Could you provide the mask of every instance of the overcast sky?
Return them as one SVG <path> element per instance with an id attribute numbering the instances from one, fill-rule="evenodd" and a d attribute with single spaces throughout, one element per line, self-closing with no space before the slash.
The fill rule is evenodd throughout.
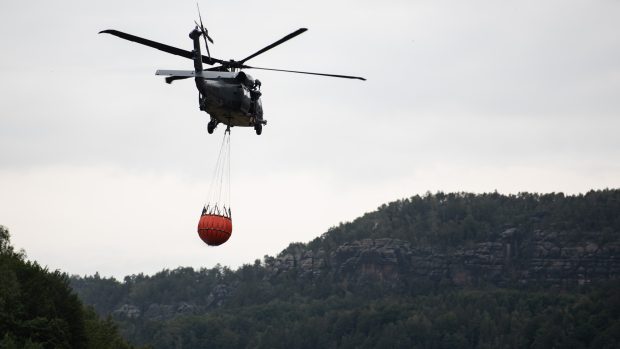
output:
<path id="1" fill-rule="evenodd" d="M 248 63 L 258 66 L 364 76 L 368 82 L 262 71 L 248 71 L 262 81 L 263 105 L 268 124 L 259 137 L 249 127 L 231 130 L 233 235 L 222 247 L 207 247 L 197 236 L 196 227 L 224 130 L 207 135 L 208 115 L 198 110 L 197 93 L 191 79 L 168 85 L 153 73 L 158 69 L 192 69 L 192 61 L 97 32 L 104 29 L 116 29 L 185 49 L 192 49 L 188 35 L 197 16 L 194 1 L 5 1 L 0 2 L 0 223 L 11 230 L 13 244 L 44 265 L 73 274 L 100 274 L 117 277 L 181 266 L 212 267 L 217 263 L 233 267 L 279 252 L 291 242 L 312 240 L 340 222 L 349 221 L 387 202 L 431 191 L 458 191 L 515 193 L 523 191 L 579 193 L 594 189 L 620 187 L 620 1 L 324 1 L 200 1 L 203 18 L 216 44 L 210 47 L 213 57 L 241 59 L 302 26 L 310 30 Z"/>

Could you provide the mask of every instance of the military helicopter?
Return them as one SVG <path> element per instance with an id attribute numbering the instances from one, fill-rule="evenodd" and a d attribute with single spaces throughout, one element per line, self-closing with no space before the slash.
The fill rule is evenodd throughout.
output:
<path id="1" fill-rule="evenodd" d="M 307 28 L 301 28 L 289 34 L 267 46 L 240 60 L 229 59 L 228 61 L 212 57 L 209 50 L 208 42 L 214 43 L 203 23 L 198 9 L 200 24 L 194 20 L 195 28 L 188 34 L 193 43 L 193 51 L 188 51 L 112 29 L 105 30 L 98 32 L 109 34 L 172 54 L 192 59 L 194 64 L 194 70 L 157 70 L 156 75 L 166 76 L 165 82 L 169 84 L 176 80 L 194 78 L 199 94 L 199 109 L 209 114 L 210 118 L 207 129 L 210 135 L 220 123 L 227 126 L 228 131 L 234 126 L 253 127 L 257 135 L 262 134 L 262 127 L 268 123 L 263 117 L 263 111 L 261 99 L 261 81 L 240 70 L 245 69 L 254 69 L 352 79 L 367 80 L 362 77 L 257 67 L 246 65 L 247 61 L 305 32 Z M 201 55 L 200 39 L 202 35 L 208 56 Z M 203 69 L 203 63 L 209 65 L 216 65 L 211 68 Z"/>

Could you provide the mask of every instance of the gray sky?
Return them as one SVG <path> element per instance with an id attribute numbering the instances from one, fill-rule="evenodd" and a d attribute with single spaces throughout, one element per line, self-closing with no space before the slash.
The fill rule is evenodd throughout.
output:
<path id="1" fill-rule="evenodd" d="M 201 1 L 203 17 L 215 42 L 211 55 L 223 59 L 242 58 L 302 26 L 310 31 L 250 61 L 257 66 L 366 76 L 367 82 L 260 71 L 248 72 L 263 81 L 263 103 L 268 124 L 259 138 L 249 127 L 232 129 L 232 203 L 235 227 L 231 239 L 219 248 L 206 247 L 197 236 L 196 225 L 207 192 L 223 129 L 210 136 L 206 131 L 207 115 L 198 110 L 196 88 L 190 80 L 167 85 L 153 73 L 158 69 L 193 69 L 191 61 L 96 32 L 113 28 L 190 50 L 189 32 L 196 17 L 195 1 L 59 1 L 1 1 L 0 6 L 0 77 L 0 223 L 10 229 L 14 244 L 44 265 L 71 273 L 121 276 L 182 266 L 211 267 L 218 263 L 234 267 L 277 252 L 293 241 L 308 241 L 342 221 L 348 221 L 388 201 L 436 190 L 514 193 L 522 191 L 576 193 L 620 185 L 620 1 L 274 1 Z"/>

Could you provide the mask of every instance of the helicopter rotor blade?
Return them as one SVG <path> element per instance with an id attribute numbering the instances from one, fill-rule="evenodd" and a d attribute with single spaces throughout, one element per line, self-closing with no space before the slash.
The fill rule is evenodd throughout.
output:
<path id="1" fill-rule="evenodd" d="M 208 41 L 210 41 L 213 45 L 213 41 L 208 34 L 208 31 L 204 26 L 201 16 L 201 14 L 198 2 L 197 3 L 197 10 L 199 15 L 200 25 L 201 32 L 202 32 L 205 45 L 207 52 L 208 57 L 211 57 L 208 45 Z M 198 26 L 197 22 L 196 25 Z"/>
<path id="2" fill-rule="evenodd" d="M 109 29 L 98 32 L 99 34 L 104 33 L 110 34 L 126 40 L 134 42 L 157 49 L 165 52 L 183 57 L 189 59 L 193 59 L 193 55 L 191 51 L 181 49 L 143 38 L 115 30 Z M 212 65 L 217 63 L 221 64 L 225 64 L 226 62 L 220 59 L 209 57 L 202 55 L 202 62 L 206 64 Z"/>
<path id="3" fill-rule="evenodd" d="M 197 25 L 199 24 L 195 21 L 194 22 L 196 23 L 197 29 L 199 26 L 203 35 L 203 40 L 204 38 L 205 45 L 207 52 L 208 57 L 210 58 L 210 52 L 209 50 L 207 41 L 206 36 L 204 29 L 204 27 L 202 27 L 202 23 L 201 21 L 201 25 Z"/>
<path id="4" fill-rule="evenodd" d="M 242 65 L 245 62 L 281 44 L 301 34 L 306 31 L 307 31 L 307 28 L 301 28 L 292 33 L 287 35 L 281 39 L 269 45 L 249 56 L 237 62 L 238 63 Z"/>
<path id="5" fill-rule="evenodd" d="M 356 79 L 366 81 L 366 79 L 362 77 L 344 75 L 332 74 L 320 73 L 300 71 L 287 70 L 270 68 L 255 67 L 244 65 L 243 64 L 242 68 L 249 69 L 253 69 L 284 72 L 303 74 L 323 76 L 341 78 L 352 79 Z"/>
<path id="6" fill-rule="evenodd" d="M 150 40 L 115 30 L 108 29 L 99 32 L 99 34 L 104 33 L 110 34 L 126 40 L 138 43 L 147 46 L 169 53 L 187 58 L 192 59 L 192 54 L 190 51 L 184 50 L 174 47 Z"/>
<path id="7" fill-rule="evenodd" d="M 212 38 L 208 35 L 208 30 L 204 27 L 199 7 L 199 5 L 197 2 L 197 7 L 199 15 L 200 25 L 200 26 L 205 38 L 206 38 L 205 41 L 207 40 L 213 44 L 214 44 L 214 42 Z M 205 44 L 206 46 L 206 43 Z"/>
<path id="8" fill-rule="evenodd" d="M 210 56 L 211 58 L 209 49 L 208 47 L 207 40 L 205 36 L 203 36 L 205 42 L 205 46 L 207 51 L 207 54 L 210 59 Z"/>

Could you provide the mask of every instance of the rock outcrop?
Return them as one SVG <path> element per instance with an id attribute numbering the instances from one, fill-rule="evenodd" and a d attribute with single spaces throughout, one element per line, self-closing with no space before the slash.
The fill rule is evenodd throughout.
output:
<path id="1" fill-rule="evenodd" d="M 620 278 L 620 243 L 615 242 L 602 245 L 586 238 L 576 240 L 561 232 L 536 231 L 525 234 L 511 227 L 496 235 L 496 239 L 450 249 L 434 249 L 431 245 L 416 246 L 409 242 L 392 238 L 366 239 L 345 243 L 328 252 L 321 248 L 313 252 L 302 244 L 289 249 L 278 257 L 266 257 L 261 267 L 264 275 L 263 282 L 268 285 L 277 282 L 278 278 L 284 276 L 288 281 L 292 277 L 298 279 L 299 284 L 310 285 L 319 280 L 327 281 L 349 292 L 365 292 L 370 289 L 398 293 L 407 292 L 431 285 L 460 287 L 464 286 L 493 285 L 499 287 L 526 287 L 530 286 L 562 289 Z M 180 316 L 201 314 L 224 305 L 227 299 L 235 293 L 240 284 L 240 279 L 216 284 L 199 304 L 184 302 L 172 304 L 151 304 L 142 309 L 132 304 L 123 304 L 113 312 L 114 317 L 131 318 L 144 317 L 151 320 L 164 320 Z"/>
<path id="2" fill-rule="evenodd" d="M 264 260 L 270 277 L 295 270 L 300 278 L 333 277 L 335 281 L 343 281 L 354 284 L 364 280 L 374 280 L 392 288 L 398 288 L 402 283 L 429 282 L 438 282 L 460 286 L 485 283 L 498 286 L 539 285 L 555 287 L 569 287 L 620 278 L 620 243 L 610 243 L 603 246 L 591 241 L 569 242 L 561 232 L 534 231 L 526 240 L 514 227 L 501 232 L 497 241 L 483 242 L 450 250 L 434 250 L 430 247 L 417 247 L 408 242 L 395 239 L 365 239 L 343 244 L 329 254 L 320 249 L 316 252 L 300 249 L 282 256 Z"/>

